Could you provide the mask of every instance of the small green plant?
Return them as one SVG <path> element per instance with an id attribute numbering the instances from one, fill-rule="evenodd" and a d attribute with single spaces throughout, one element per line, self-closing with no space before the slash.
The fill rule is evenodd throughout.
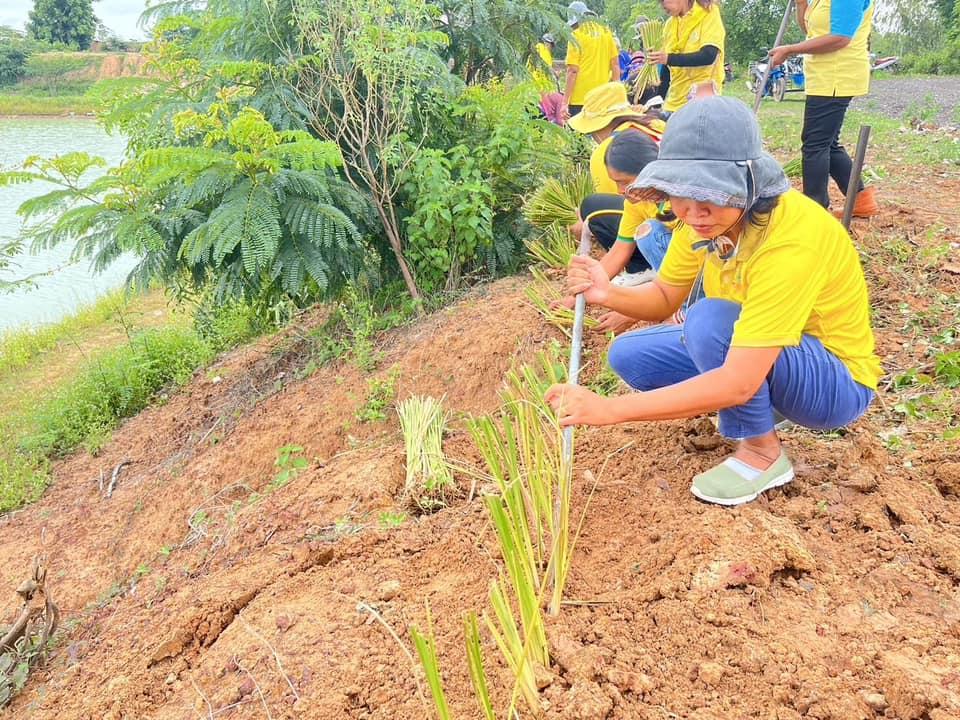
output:
<path id="1" fill-rule="evenodd" d="M 393 368 L 384 378 L 370 378 L 367 383 L 368 393 L 366 401 L 355 413 L 357 420 L 361 422 L 378 422 L 387 419 L 386 411 L 396 396 L 399 373 L 399 369 Z"/>
<path id="2" fill-rule="evenodd" d="M 379 516 L 379 523 L 381 528 L 386 529 L 393 529 L 401 526 L 407 519 L 407 514 L 402 512 L 398 512 L 382 511 Z"/>
<path id="3" fill-rule="evenodd" d="M 397 411 L 404 439 L 406 454 L 406 477 L 404 489 L 404 498 L 422 510 L 432 511 L 445 504 L 444 492 L 454 486 L 454 478 L 443 453 L 442 442 L 447 418 L 442 406 L 442 402 L 430 397 L 412 396 L 398 405 Z"/>
<path id="4" fill-rule="evenodd" d="M 305 469 L 309 466 L 309 462 L 303 455 L 304 447 L 294 444 L 289 444 L 277 450 L 277 458 L 274 464 L 279 469 L 271 483 L 271 488 L 276 489 L 282 487 L 294 479 Z"/>
<path id="5" fill-rule="evenodd" d="M 623 385 L 622 381 L 616 373 L 610 368 L 608 364 L 604 363 L 601 368 L 586 385 L 590 389 L 601 396 L 608 397 L 616 395 Z"/>

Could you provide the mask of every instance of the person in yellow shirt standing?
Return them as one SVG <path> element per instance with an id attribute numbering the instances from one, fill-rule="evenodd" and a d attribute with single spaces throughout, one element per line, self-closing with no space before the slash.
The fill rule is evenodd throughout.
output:
<path id="1" fill-rule="evenodd" d="M 583 2 L 577 0 L 568 6 L 569 24 L 573 29 L 572 36 L 567 48 L 566 63 L 566 81 L 563 97 L 563 113 L 565 118 L 580 111 L 587 94 L 597 86 L 620 79 L 619 52 L 611 30 L 597 21 L 595 13 Z"/>
<path id="2" fill-rule="evenodd" d="M 833 178 L 843 193 L 847 192 L 853 164 L 848 153 L 838 142 L 846 111 L 853 97 L 865 95 L 869 92 L 870 70 L 868 44 L 874 10 L 874 0 L 798 0 L 798 22 L 808 35 L 806 41 L 775 47 L 769 55 L 772 68 L 781 64 L 789 57 L 801 54 L 806 56 L 804 65 L 806 95 L 802 135 L 803 193 L 829 209 L 828 181 Z M 862 178 L 853 213 L 857 217 L 870 217 L 879 211 L 874 186 L 863 189 Z"/>
<path id="3" fill-rule="evenodd" d="M 554 68 L 553 50 L 555 46 L 555 37 L 549 32 L 543 34 L 534 49 L 536 57 L 531 57 L 528 63 L 528 70 L 541 94 L 552 93 L 559 91 L 559 83 Z"/>
<path id="4" fill-rule="evenodd" d="M 638 392 L 616 397 L 602 397 L 581 386 L 554 384 L 545 394 L 563 426 L 678 419 L 719 411 L 719 432 L 739 443 L 731 458 L 693 478 L 691 492 L 700 499 L 725 505 L 740 505 L 792 480 L 794 473 L 775 430 L 775 410 L 798 425 L 821 429 L 839 428 L 859 418 L 873 401 L 881 371 L 870 322 L 870 303 L 857 249 L 838 220 L 812 200 L 792 188 L 776 160 L 763 151 L 757 119 L 746 105 L 733 98 L 708 97 L 681 108 L 668 122 L 657 160 L 648 163 L 625 192 L 631 200 L 667 199 L 683 225 L 675 231 L 655 281 L 638 287 L 614 287 L 598 260 L 575 255 L 568 271 L 567 292 L 584 294 L 587 301 L 640 320 L 663 321 L 678 309 L 690 293 L 701 287 L 707 296 L 690 307 L 683 325 L 660 325 L 618 336 L 607 354 L 611 368 Z"/>
<path id="5" fill-rule="evenodd" d="M 664 114 L 668 116 L 686 104 L 694 87 L 699 84 L 712 82 L 717 92 L 722 89 L 725 76 L 724 69 L 725 31 L 717 2 L 713 0 L 661 0 L 661 6 L 670 15 L 664 26 L 665 47 L 662 51 L 647 53 L 646 62 L 666 65 L 669 71 L 669 83 L 663 107 Z"/>

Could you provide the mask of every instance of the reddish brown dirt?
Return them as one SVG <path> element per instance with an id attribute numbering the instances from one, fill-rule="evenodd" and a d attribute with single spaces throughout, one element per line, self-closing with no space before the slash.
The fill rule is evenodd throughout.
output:
<path id="1" fill-rule="evenodd" d="M 486 590 L 499 565 L 498 551 L 481 502 L 470 497 L 467 477 L 448 508 L 386 530 L 377 522 L 381 511 L 397 512 L 403 481 L 403 448 L 395 420 L 359 424 L 353 414 L 366 398 L 368 377 L 343 362 L 297 380 L 298 336 L 319 318 L 226 357 L 164 403 L 127 422 L 97 457 L 79 453 L 55 467 L 55 482 L 42 501 L 0 522 L 0 588 L 16 588 L 39 550 L 49 555 L 48 583 L 63 612 L 66 631 L 48 663 L 0 717 L 36 720 L 238 718 L 431 718 L 418 696 L 414 670 L 400 646 L 364 607 L 371 607 L 405 641 L 410 623 L 423 625 L 425 600 L 434 614 L 447 691 L 455 718 L 478 717 L 463 652 L 462 615 L 486 607 Z M 956 445 L 929 442 L 910 454 L 891 455 L 877 437 L 890 412 L 881 405 L 841 436 L 789 431 L 784 440 L 797 465 L 797 482 L 746 507 L 730 510 L 699 504 L 688 492 L 689 478 L 728 452 L 705 420 L 578 430 L 576 508 L 583 508 L 587 488 L 580 471 L 598 472 L 610 454 L 576 548 L 567 595 L 573 602 L 548 626 L 554 661 L 544 692 L 549 718 L 844 720 L 875 718 L 942 720 L 960 717 L 960 469 Z M 524 304 L 521 279 L 480 288 L 449 309 L 386 336 L 378 378 L 399 371 L 399 395 L 442 394 L 457 417 L 445 451 L 461 463 L 479 465 L 460 414 L 491 412 L 505 370 L 560 336 Z M 920 307 L 930 300 L 884 258 L 889 237 L 910 238 L 918 247 L 959 240 L 924 210 L 890 208 L 859 230 L 877 308 L 880 348 L 890 373 L 916 365 L 918 352 L 902 335 L 901 303 Z M 283 488 L 270 489 L 277 449 L 289 443 L 304 445 L 312 465 Z M 958 293 L 958 277 L 944 268 L 958 259 L 956 251 L 915 271 L 942 293 Z M 509 698 L 509 678 L 490 637 L 484 634 L 486 662 L 498 707 Z M 916 206 L 960 192 L 957 178 L 926 176 Z M 112 499 L 101 497 L 97 479 L 129 459 Z M 588 357 L 595 367 L 604 341 L 593 336 Z"/>

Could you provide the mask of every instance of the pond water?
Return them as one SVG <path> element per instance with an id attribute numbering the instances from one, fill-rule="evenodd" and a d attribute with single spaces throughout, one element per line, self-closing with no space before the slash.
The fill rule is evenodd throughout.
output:
<path id="1" fill-rule="evenodd" d="M 2 271 L 5 280 L 40 273 L 47 273 L 35 279 L 36 287 L 0 295 L 0 332 L 13 328 L 55 322 L 108 291 L 121 285 L 137 260 L 132 256 L 122 258 L 101 274 L 94 274 L 87 260 L 70 263 L 71 246 L 60 246 L 33 256 L 28 250 L 14 260 L 18 266 Z M 109 135 L 90 119 L 0 118 L 0 168 L 11 169 L 31 155 L 52 156 L 74 151 L 83 151 L 103 157 L 109 165 L 116 165 L 122 158 L 126 143 L 123 137 Z M 23 225 L 15 210 L 26 200 L 49 191 L 54 187 L 43 182 L 0 187 L 0 239 L 17 237 Z"/>

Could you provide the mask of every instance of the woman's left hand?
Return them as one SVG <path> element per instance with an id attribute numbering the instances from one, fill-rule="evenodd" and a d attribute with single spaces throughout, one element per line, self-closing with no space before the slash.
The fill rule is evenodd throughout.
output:
<path id="1" fill-rule="evenodd" d="M 667 64 L 668 58 L 668 53 L 661 51 L 652 51 L 645 54 L 645 62 L 660 65 Z"/>
<path id="2" fill-rule="evenodd" d="M 609 399 L 600 396 L 584 387 L 567 384 L 555 384 L 546 391 L 545 398 L 557 414 L 561 426 L 580 425 L 607 425 L 616 421 L 607 407 Z"/>

